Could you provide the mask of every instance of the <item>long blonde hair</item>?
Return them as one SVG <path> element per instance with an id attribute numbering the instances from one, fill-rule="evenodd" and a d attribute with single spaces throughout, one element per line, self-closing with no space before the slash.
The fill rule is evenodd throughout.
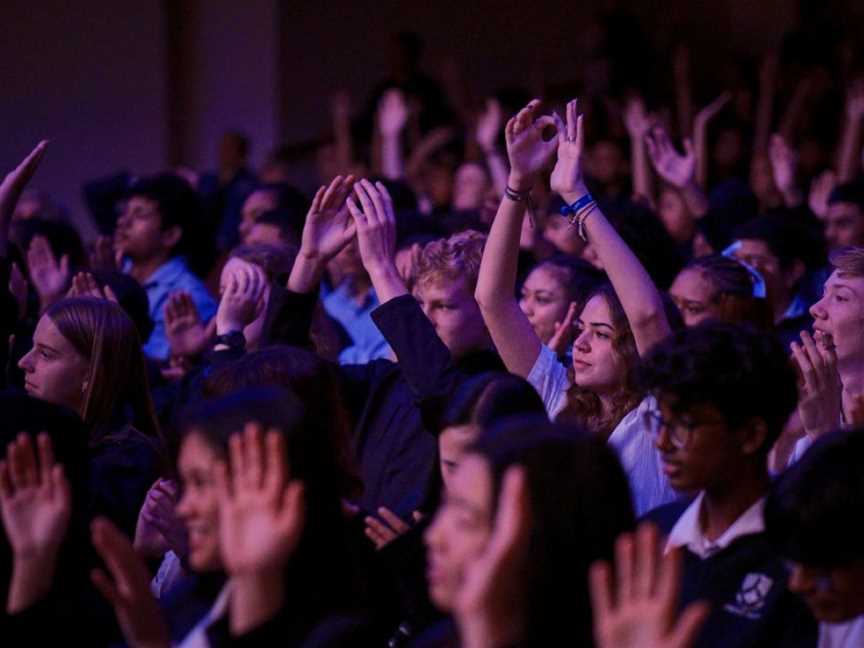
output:
<path id="1" fill-rule="evenodd" d="M 131 420 L 125 420 L 141 433 L 158 440 L 160 434 L 150 393 L 140 339 L 135 325 L 121 307 L 109 301 L 86 297 L 63 299 L 49 308 L 46 313 L 62 335 L 89 364 L 88 382 L 79 412 L 90 433 L 90 443 L 97 443 L 111 434 L 124 407 L 131 409 Z"/>

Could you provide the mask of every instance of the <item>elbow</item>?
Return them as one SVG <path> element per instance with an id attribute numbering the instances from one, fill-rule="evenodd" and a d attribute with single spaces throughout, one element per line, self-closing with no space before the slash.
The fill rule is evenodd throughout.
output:
<path id="1" fill-rule="evenodd" d="M 628 320 L 632 330 L 635 332 L 649 329 L 654 330 L 666 320 L 665 312 L 662 303 L 659 299 L 657 303 L 637 310 L 629 315 Z"/>

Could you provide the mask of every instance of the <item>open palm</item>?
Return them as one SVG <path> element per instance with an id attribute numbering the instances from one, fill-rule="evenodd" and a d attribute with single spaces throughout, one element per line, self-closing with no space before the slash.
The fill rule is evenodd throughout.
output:
<path id="1" fill-rule="evenodd" d="M 281 433 L 274 430 L 268 431 L 265 439 L 258 424 L 249 423 L 243 433 L 232 436 L 230 443 L 230 469 L 223 464 L 217 472 L 217 483 L 220 505 L 220 542 L 226 571 L 232 576 L 251 574 L 272 573 L 284 567 L 300 540 L 304 521 L 303 488 L 299 482 L 288 482 L 285 461 L 285 440 Z"/>
<path id="2" fill-rule="evenodd" d="M 539 100 L 533 100 L 514 117 L 509 120 L 505 128 L 505 134 L 508 156 L 511 166 L 511 173 L 519 178 L 530 179 L 546 166 L 557 148 L 557 138 L 544 139 L 543 132 L 548 127 L 556 127 L 556 123 L 551 116 L 542 116 L 535 119 L 535 115 L 540 103 Z"/>
<path id="3" fill-rule="evenodd" d="M 582 116 L 578 114 L 578 105 L 576 99 L 569 101 L 566 107 L 566 123 L 555 115 L 556 127 L 559 133 L 557 141 L 557 161 L 550 179 L 551 188 L 566 200 L 571 201 L 585 192 L 581 161 L 584 137 Z"/>
<path id="4" fill-rule="evenodd" d="M 355 236 L 355 226 L 344 202 L 353 189 L 354 177 L 350 175 L 346 177 L 336 176 L 329 185 L 320 187 L 314 198 L 306 219 L 302 235 L 301 252 L 310 257 L 319 257 L 325 261 L 331 259 Z"/>

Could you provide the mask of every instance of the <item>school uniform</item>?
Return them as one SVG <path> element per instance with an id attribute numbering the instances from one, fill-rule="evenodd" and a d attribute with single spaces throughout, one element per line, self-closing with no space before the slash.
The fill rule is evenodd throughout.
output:
<path id="1" fill-rule="evenodd" d="M 717 539 L 710 540 L 704 536 L 700 521 L 704 493 L 700 493 L 692 502 L 676 502 L 653 511 L 646 517 L 656 523 L 667 536 L 666 552 L 676 548 L 683 549 L 682 585 L 680 603 L 682 609 L 692 602 L 703 600 L 711 603 L 711 612 L 694 645 L 699 648 L 813 648 L 817 647 L 818 625 L 803 600 L 787 589 L 788 574 L 783 562 L 770 545 L 764 531 L 763 511 L 764 499 L 760 499 L 746 511 Z"/>

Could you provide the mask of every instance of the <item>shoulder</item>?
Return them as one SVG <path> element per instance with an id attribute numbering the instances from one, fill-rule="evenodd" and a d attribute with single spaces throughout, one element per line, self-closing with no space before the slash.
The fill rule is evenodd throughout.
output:
<path id="1" fill-rule="evenodd" d="M 660 530 L 664 535 L 668 535 L 677 522 L 691 504 L 693 500 L 692 498 L 683 498 L 648 511 L 640 520 L 653 522 Z"/>

